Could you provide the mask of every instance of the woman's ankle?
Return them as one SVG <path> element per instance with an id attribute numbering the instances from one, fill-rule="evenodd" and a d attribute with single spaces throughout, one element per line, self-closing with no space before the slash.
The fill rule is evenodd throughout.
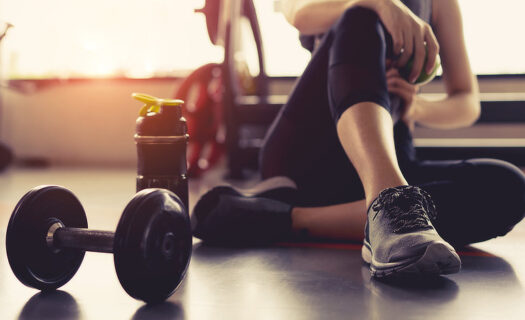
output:
<path id="1" fill-rule="evenodd" d="M 372 203 L 379 195 L 383 190 L 390 188 L 401 186 L 408 185 L 408 182 L 404 179 L 401 180 L 397 179 L 399 180 L 394 180 L 377 184 L 366 189 L 365 190 L 366 198 L 365 196 L 366 203 L 366 207 L 369 208 Z"/>

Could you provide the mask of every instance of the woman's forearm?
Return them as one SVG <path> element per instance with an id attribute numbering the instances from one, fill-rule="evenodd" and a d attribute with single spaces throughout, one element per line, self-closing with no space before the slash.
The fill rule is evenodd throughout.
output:
<path id="1" fill-rule="evenodd" d="M 289 22 L 298 29 L 301 34 L 309 35 L 320 34 L 326 32 L 338 18 L 342 15 L 344 11 L 350 7 L 358 5 L 374 10 L 376 9 L 376 4 L 377 0 L 283 0 L 282 11 Z"/>
<path id="2" fill-rule="evenodd" d="M 418 95 L 415 101 L 415 108 L 413 118 L 417 123 L 427 127 L 439 129 L 452 129 L 456 128 L 467 127 L 475 123 L 480 114 L 480 107 L 479 94 L 476 92 L 460 92 L 448 96 L 447 98 L 436 101 L 430 101 Z"/>
<path id="3" fill-rule="evenodd" d="M 443 83 L 448 97 L 439 101 L 429 101 L 420 97 L 416 97 L 414 112 L 412 119 L 424 126 L 441 129 L 450 129 L 470 126 L 478 119 L 480 114 L 479 85 L 471 70 L 463 36 L 463 29 L 460 8 L 457 0 L 441 0 L 433 2 L 433 27 L 440 45 L 440 55 L 442 59 L 443 75 Z"/>

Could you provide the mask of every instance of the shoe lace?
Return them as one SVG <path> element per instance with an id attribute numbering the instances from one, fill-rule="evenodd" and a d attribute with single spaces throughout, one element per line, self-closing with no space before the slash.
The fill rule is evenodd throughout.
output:
<path id="1" fill-rule="evenodd" d="M 375 211 L 374 220 L 380 211 L 390 220 L 394 233 L 403 233 L 415 230 L 428 229 L 432 228 L 431 221 L 436 220 L 436 210 L 435 206 L 427 192 L 418 187 L 412 186 L 398 186 L 400 187 L 389 188 L 382 191 L 371 208 Z"/>

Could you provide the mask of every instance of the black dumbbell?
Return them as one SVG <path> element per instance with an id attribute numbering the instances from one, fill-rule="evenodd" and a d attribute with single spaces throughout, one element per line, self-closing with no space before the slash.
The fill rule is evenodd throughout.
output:
<path id="1" fill-rule="evenodd" d="M 116 272 L 119 280 L 126 292 L 133 297 L 148 302 L 155 302 L 164 300 L 174 292 L 184 277 L 191 257 L 192 239 L 189 217 L 181 200 L 171 191 L 164 189 L 146 189 L 137 193 L 124 209 L 115 232 L 89 230 L 84 209 L 78 199 L 68 190 L 59 186 L 40 186 L 29 191 L 18 203 L 12 214 L 7 229 L 6 246 L 9 263 L 17 278 L 27 286 L 43 290 L 53 290 L 67 283 L 74 275 L 80 266 L 86 251 L 113 253 Z"/>

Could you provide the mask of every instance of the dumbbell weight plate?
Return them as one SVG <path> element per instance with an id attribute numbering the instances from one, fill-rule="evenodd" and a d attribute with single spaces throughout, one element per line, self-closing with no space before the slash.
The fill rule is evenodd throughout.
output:
<path id="1" fill-rule="evenodd" d="M 68 190 L 59 186 L 39 186 L 26 193 L 23 198 L 19 201 L 12 214 L 8 225 L 6 237 L 6 249 L 9 263 L 16 277 L 27 286 L 43 290 L 55 289 L 67 283 L 74 275 L 78 269 L 84 257 L 84 251 L 66 249 L 62 249 L 57 252 L 48 247 L 46 240 L 47 233 L 51 225 L 59 220 L 67 227 L 87 228 L 87 221 L 84 209 L 78 199 Z"/>
<path id="2" fill-rule="evenodd" d="M 181 200 L 171 191 L 164 189 L 145 189 L 136 194 L 124 210 L 115 232 L 114 249 L 114 258 L 117 275 L 122 286 L 131 297 L 149 302 L 163 301 L 173 293 L 183 279 L 190 260 L 192 247 L 192 240 L 189 217 Z"/>

